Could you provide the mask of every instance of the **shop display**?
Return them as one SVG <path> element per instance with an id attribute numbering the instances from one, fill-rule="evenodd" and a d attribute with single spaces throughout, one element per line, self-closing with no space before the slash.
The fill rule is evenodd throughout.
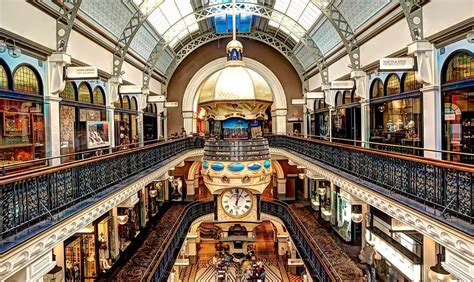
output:
<path id="1" fill-rule="evenodd" d="M 117 213 L 120 215 L 127 215 L 128 219 L 125 223 L 118 226 L 120 245 L 119 247 L 122 251 L 126 249 L 140 232 L 140 203 L 136 203 L 133 208 L 117 208 Z"/>
<path id="2" fill-rule="evenodd" d="M 65 244 L 65 249 L 66 281 L 70 282 L 83 281 L 93 281 L 97 277 L 96 266 L 96 252 L 95 237 L 93 233 L 86 233 L 82 234 L 78 234 L 70 241 Z M 84 229 L 93 232 L 94 228 L 90 226 Z"/>
<path id="3" fill-rule="evenodd" d="M 108 122 L 87 121 L 87 148 L 89 149 L 108 146 L 110 145 L 109 132 L 109 126 Z"/>
<path id="4" fill-rule="evenodd" d="M 99 270 L 100 273 L 106 273 L 112 266 L 117 256 L 115 252 L 115 238 L 114 221 L 112 216 L 108 216 L 98 222 L 97 225 L 98 242 Z"/>

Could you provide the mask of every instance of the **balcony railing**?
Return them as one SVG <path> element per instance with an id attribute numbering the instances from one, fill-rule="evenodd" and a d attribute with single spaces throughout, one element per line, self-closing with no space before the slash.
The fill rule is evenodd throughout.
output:
<path id="1" fill-rule="evenodd" d="M 309 234 L 287 204 L 277 201 L 261 201 L 261 211 L 275 216 L 279 218 L 283 221 L 293 240 L 298 251 L 305 263 L 306 267 L 314 281 L 320 281 L 324 282 L 335 281 L 343 281 L 332 266 L 328 259 L 325 259 L 323 254 L 312 241 Z M 214 202 L 209 201 L 203 202 L 196 202 L 187 206 L 180 216 L 180 220 L 174 224 L 161 249 L 162 250 L 153 261 L 141 281 L 154 281 L 152 282 L 166 281 L 172 269 L 174 263 L 190 226 L 193 221 L 206 214 L 213 213 L 214 209 Z"/>
<path id="2" fill-rule="evenodd" d="M 137 174 L 152 168 L 161 166 L 167 161 L 188 150 L 203 147 L 205 141 L 200 138 L 185 138 L 131 149 L 79 161 L 75 161 L 55 167 L 45 167 L 5 176 L 0 178 L 0 239 L 14 235 L 40 222 L 44 222 L 50 219 L 57 221 L 64 219 L 69 215 L 67 210 L 79 204 L 84 207 L 87 201 L 91 204 L 94 197 L 122 181 L 130 178 Z M 40 228 L 36 228 L 36 233 L 41 232 Z M 4 251 L 5 246 L 1 246 Z"/>
<path id="3" fill-rule="evenodd" d="M 268 136 L 271 147 L 280 147 L 299 154 L 307 159 L 332 170 L 337 173 L 346 172 L 354 182 L 359 182 L 366 187 L 371 184 L 389 194 L 397 194 L 422 204 L 424 211 L 428 207 L 438 211 L 442 216 L 441 220 L 468 233 L 473 233 L 470 224 L 474 223 L 473 192 L 473 180 L 474 166 L 396 153 L 392 153 L 349 145 L 341 144 L 318 140 L 306 139 L 281 135 Z M 461 220 L 448 220 L 451 216 Z"/>

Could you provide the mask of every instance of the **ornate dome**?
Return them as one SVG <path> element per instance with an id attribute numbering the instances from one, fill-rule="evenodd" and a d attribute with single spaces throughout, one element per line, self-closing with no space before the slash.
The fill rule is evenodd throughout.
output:
<path id="1" fill-rule="evenodd" d="M 240 101 L 254 100 L 272 102 L 272 92 L 270 87 L 266 81 L 261 75 L 254 71 L 245 67 L 239 66 L 230 66 L 216 72 L 210 76 L 203 82 L 198 91 L 199 99 L 199 104 L 210 102 L 226 102 L 239 100 Z"/>

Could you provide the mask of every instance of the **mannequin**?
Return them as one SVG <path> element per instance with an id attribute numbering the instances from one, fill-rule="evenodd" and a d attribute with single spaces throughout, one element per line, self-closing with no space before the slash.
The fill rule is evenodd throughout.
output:
<path id="1" fill-rule="evenodd" d="M 360 261 L 366 265 L 365 271 L 367 276 L 368 282 L 375 282 L 376 280 L 375 265 L 375 259 L 376 251 L 374 247 L 370 245 L 366 245 L 360 252 L 359 257 Z"/>
<path id="2" fill-rule="evenodd" d="M 107 270 L 111 268 L 111 267 L 108 262 L 107 253 L 107 240 L 104 234 L 102 233 L 101 232 L 98 239 L 99 241 L 99 249 L 100 263 L 100 267 L 102 271 L 102 272 L 106 272 Z"/>

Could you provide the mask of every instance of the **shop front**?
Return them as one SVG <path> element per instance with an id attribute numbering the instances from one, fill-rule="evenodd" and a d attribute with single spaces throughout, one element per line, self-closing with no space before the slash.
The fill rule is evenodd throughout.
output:
<path id="1" fill-rule="evenodd" d="M 142 214 L 140 204 L 140 196 L 141 192 L 139 192 L 128 199 L 116 207 L 117 211 L 118 233 L 119 245 L 119 249 L 121 253 L 125 251 L 129 246 L 137 237 L 141 231 L 141 222 Z"/>
<path id="2" fill-rule="evenodd" d="M 106 118 L 104 82 L 98 81 L 67 81 L 64 89 L 59 95 L 61 99 L 60 106 L 61 155 L 71 154 L 110 146 L 109 128 Z M 71 161 L 77 159 L 75 155 L 71 155 L 63 158 L 63 161 Z"/>
<path id="3" fill-rule="evenodd" d="M 313 209 L 317 210 L 318 211 L 323 210 L 320 208 L 324 208 L 327 212 L 328 206 L 326 203 L 328 198 L 327 196 L 328 194 L 328 190 L 330 194 L 330 182 L 324 179 L 311 179 L 312 182 L 311 187 L 311 201 Z"/>
<path id="4" fill-rule="evenodd" d="M 116 146 L 123 146 L 123 148 L 127 148 L 131 144 L 135 144 L 138 142 L 137 119 L 137 111 L 138 107 L 136 97 L 129 98 L 131 97 L 119 95 L 119 99 L 114 103 L 115 108 L 114 115 L 115 140 Z"/>
<path id="5" fill-rule="evenodd" d="M 144 140 L 145 144 L 147 144 L 154 140 L 158 139 L 157 124 L 158 120 L 157 119 L 157 109 L 155 104 L 148 104 L 143 113 L 143 128 Z"/>
<path id="6" fill-rule="evenodd" d="M 5 58 L 10 64 L 9 65 L 0 57 L 0 163 L 2 165 L 16 165 L 11 169 L 21 169 L 26 167 L 20 163 L 45 157 L 45 134 L 43 104 L 43 84 L 41 73 L 45 70 L 40 65 L 40 61 L 24 56 L 27 63 L 23 60 L 17 60 Z M 36 62 L 37 67 L 33 66 L 32 62 Z"/>
<path id="7" fill-rule="evenodd" d="M 349 194 L 341 189 L 337 186 L 334 186 L 331 197 L 331 223 L 334 230 L 344 241 L 354 245 L 361 246 L 362 226 L 361 221 L 356 221 L 352 218 L 354 213 L 360 214 L 362 208 L 360 204 Z"/>
<path id="8" fill-rule="evenodd" d="M 443 132 L 443 150 L 455 152 L 444 154 L 444 159 L 459 162 L 474 164 L 474 157 L 471 155 L 455 154 L 458 153 L 474 153 L 474 62 L 473 53 L 466 50 L 459 50 L 451 54 L 444 64 L 441 77 L 442 81 L 442 101 L 443 112 L 442 116 Z"/>
<path id="9" fill-rule="evenodd" d="M 373 147 L 405 153 L 422 155 L 422 150 L 412 149 L 410 147 L 420 148 L 423 147 L 422 132 L 423 115 L 422 114 L 422 96 L 420 90 L 422 84 L 418 83 L 413 72 L 407 72 L 400 75 L 395 73 L 388 74 L 384 83 L 380 77 L 373 79 L 370 90 L 371 96 L 370 111 L 371 115 L 370 122 L 370 141 L 376 143 L 371 145 Z M 382 144 L 389 144 L 394 146 L 386 146 Z"/>
<path id="10" fill-rule="evenodd" d="M 321 138 L 329 138 L 330 134 L 329 129 L 330 124 L 329 123 L 329 108 L 325 102 L 324 99 L 316 99 L 314 103 L 314 134 L 317 136 Z"/>
<path id="11" fill-rule="evenodd" d="M 360 98 L 355 96 L 355 91 L 337 91 L 335 98 L 335 107 L 332 113 L 332 140 L 336 142 L 347 143 L 355 145 L 360 143 L 348 141 L 351 140 L 361 140 L 361 115 Z"/>

